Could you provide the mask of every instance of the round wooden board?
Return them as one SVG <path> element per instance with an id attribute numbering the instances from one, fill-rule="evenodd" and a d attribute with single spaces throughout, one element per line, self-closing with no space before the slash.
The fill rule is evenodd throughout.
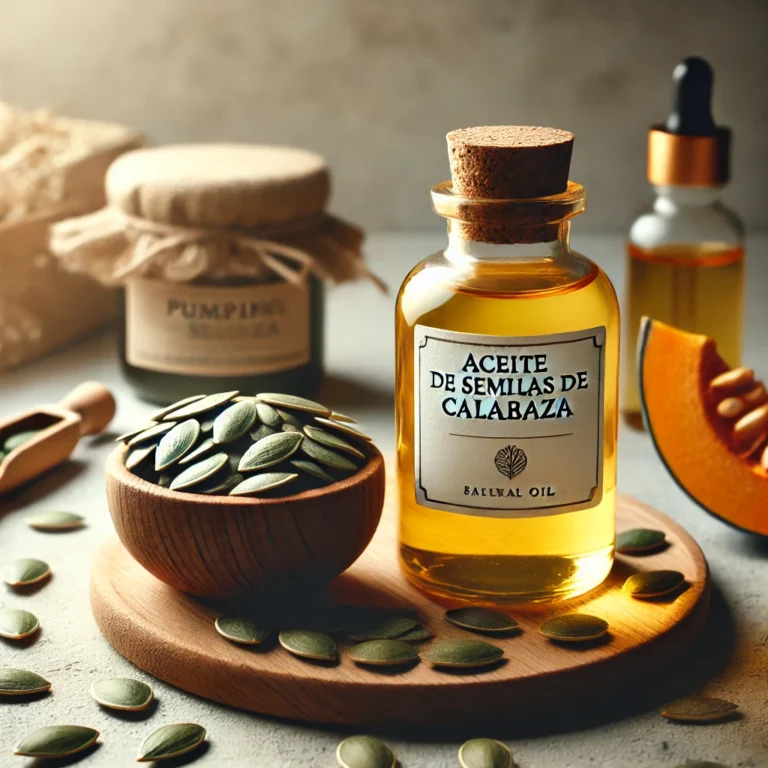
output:
<path id="1" fill-rule="evenodd" d="M 708 607 L 710 586 L 707 562 L 695 541 L 670 518 L 632 499 L 619 496 L 618 531 L 645 526 L 664 530 L 671 545 L 661 553 L 640 557 L 618 556 L 613 572 L 604 585 L 586 596 L 535 611 L 509 610 L 521 624 L 522 632 L 506 639 L 487 638 L 505 649 L 506 661 L 489 671 L 466 670 L 456 673 L 435 670 L 424 661 L 410 670 L 394 672 L 358 667 L 341 653 L 340 665 L 329 667 L 303 661 L 278 648 L 262 651 L 230 643 L 216 633 L 213 624 L 218 613 L 215 607 L 170 589 L 139 566 L 116 539 L 105 543 L 97 554 L 92 571 L 91 598 L 94 615 L 104 635 L 119 653 L 152 675 L 186 691 L 236 707 L 284 718 L 349 725 L 445 725 L 532 716 L 539 712 L 584 704 L 590 698 L 606 696 L 619 685 L 646 680 L 686 652 L 703 625 Z M 417 609 L 426 625 L 442 639 L 472 636 L 442 619 L 445 608 L 413 588 L 400 573 L 396 553 L 396 510 L 390 493 L 380 528 L 366 552 L 331 588 L 341 602 Z M 550 642 L 535 630 L 545 617 L 572 610 L 594 613 L 610 621 L 611 637 L 588 647 L 563 646 Z M 634 571 L 670 568 L 684 572 L 689 588 L 669 600 L 636 601 L 621 593 L 622 582 Z"/>

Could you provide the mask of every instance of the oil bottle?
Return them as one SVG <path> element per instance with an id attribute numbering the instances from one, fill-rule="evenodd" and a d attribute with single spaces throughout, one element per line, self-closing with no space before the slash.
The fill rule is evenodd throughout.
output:
<path id="1" fill-rule="evenodd" d="M 447 134 L 452 180 L 432 188 L 433 209 L 448 221 L 448 247 L 419 263 L 406 278 L 399 293 L 396 311 L 397 396 L 396 401 L 401 564 L 410 581 L 430 593 L 490 604 L 550 601 L 581 594 L 601 583 L 611 569 L 614 549 L 619 312 L 613 286 L 598 266 L 569 247 L 570 220 L 585 209 L 585 188 L 567 179 L 574 135 L 557 129 L 516 126 L 465 128 Z"/>
<path id="2" fill-rule="evenodd" d="M 692 56 L 679 63 L 673 73 L 675 95 L 672 111 L 664 124 L 652 126 L 648 136 L 647 177 L 657 193 L 652 208 L 637 218 L 630 228 L 628 247 L 627 314 L 624 367 L 625 371 L 622 410 L 626 421 L 633 426 L 641 427 L 641 407 L 636 366 L 636 346 L 641 317 L 647 315 L 692 332 L 700 333 L 715 338 L 719 354 L 734 368 L 740 364 L 742 334 L 744 257 L 742 224 L 736 214 L 721 203 L 720 192 L 729 179 L 730 130 L 714 123 L 711 111 L 713 72 L 707 61 Z"/>

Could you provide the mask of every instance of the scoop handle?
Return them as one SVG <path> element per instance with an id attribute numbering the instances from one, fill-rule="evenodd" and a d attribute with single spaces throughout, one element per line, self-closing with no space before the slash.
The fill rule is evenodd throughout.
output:
<path id="1" fill-rule="evenodd" d="M 115 414 L 116 406 L 114 398 L 108 389 L 101 383 L 94 381 L 88 381 L 80 384 L 73 389 L 60 401 L 59 406 L 64 409 L 75 412 L 81 417 L 80 430 L 80 436 L 94 434 L 100 432 L 107 426 Z"/>

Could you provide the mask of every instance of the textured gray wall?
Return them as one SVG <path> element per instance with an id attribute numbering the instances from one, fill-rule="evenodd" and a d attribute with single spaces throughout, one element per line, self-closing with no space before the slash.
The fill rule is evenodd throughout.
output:
<path id="1" fill-rule="evenodd" d="M 768 93 L 763 78 L 768 68 L 768 0 L 324 0 L 0 0 L 0 98 L 28 106 L 53 105 L 74 115 L 123 121 L 146 131 L 154 142 L 228 140 L 298 144 L 326 154 L 337 176 L 334 210 L 374 229 L 422 229 L 440 226 L 429 210 L 428 189 L 448 175 L 444 139 L 446 130 L 473 124 L 512 123 L 548 124 L 573 130 L 577 137 L 572 177 L 588 185 L 591 208 L 579 224 L 584 229 L 623 229 L 648 196 L 644 180 L 645 127 L 666 117 L 671 69 L 681 56 L 697 53 L 709 57 L 717 70 L 716 117 L 735 128 L 734 181 L 726 197 L 753 227 L 768 227 L 768 208 L 762 198 L 768 169 Z"/>

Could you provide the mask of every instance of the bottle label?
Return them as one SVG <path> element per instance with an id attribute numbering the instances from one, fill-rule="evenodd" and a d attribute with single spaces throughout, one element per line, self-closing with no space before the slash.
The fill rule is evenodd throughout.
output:
<path id="1" fill-rule="evenodd" d="M 602 498 L 605 327 L 574 332 L 528 337 L 502 337 L 449 331 L 418 325 L 415 329 L 415 456 L 416 500 L 423 506 L 469 515 L 510 518 L 553 515 L 596 506 Z"/>
<path id="2" fill-rule="evenodd" d="M 279 282 L 231 287 L 205 286 L 138 279 L 126 283 L 126 360 L 131 365 L 153 371 L 198 376 L 247 376 L 283 371 L 307 364 L 310 360 L 310 305 L 308 285 Z"/>

